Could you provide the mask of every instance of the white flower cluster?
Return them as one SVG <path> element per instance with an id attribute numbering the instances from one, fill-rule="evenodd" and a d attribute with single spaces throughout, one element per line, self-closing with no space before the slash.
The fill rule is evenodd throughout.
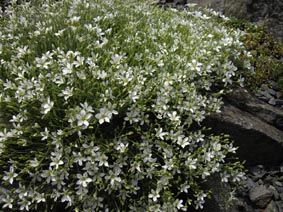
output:
<path id="1" fill-rule="evenodd" d="M 172 9 L 163 10 L 143 1 L 101 0 L 93 1 L 64 0 L 60 1 L 50 0 L 25 3 L 8 7 L 0 22 L 0 152 L 0 170 L 1 186 L 5 193 L 0 193 L 0 206 L 5 210 L 38 211 L 51 210 L 57 204 L 78 211 L 187 211 L 189 207 L 202 208 L 209 191 L 204 190 L 201 185 L 208 177 L 216 173 L 221 174 L 223 182 L 231 181 L 236 183 L 243 178 L 240 164 L 226 164 L 227 154 L 236 152 L 229 140 L 221 136 L 215 136 L 201 130 L 201 124 L 205 117 L 211 113 L 220 111 L 222 104 L 220 96 L 229 84 L 237 79 L 237 61 L 249 65 L 249 61 L 239 61 L 242 54 L 247 54 L 239 40 L 241 32 L 229 30 L 217 21 L 219 14 L 206 11 L 196 11 L 191 7 L 183 11 Z"/>

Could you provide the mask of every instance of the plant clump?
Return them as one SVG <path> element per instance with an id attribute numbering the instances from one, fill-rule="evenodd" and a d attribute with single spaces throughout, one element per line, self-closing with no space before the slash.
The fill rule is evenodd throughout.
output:
<path id="1" fill-rule="evenodd" d="M 214 20 L 220 15 L 212 12 L 206 13 L 191 8 L 181 11 L 174 9 L 161 10 L 145 1 L 100 0 L 94 1 L 64 0 L 60 1 L 50 0 L 48 1 L 34 1 L 17 5 L 13 3 L 6 10 L 0 21 L 0 122 L 0 176 L 1 182 L 0 205 L 4 211 L 55 211 L 62 206 L 68 211 L 186 211 L 191 207 L 202 208 L 210 192 L 202 186 L 210 175 L 219 174 L 223 182 L 237 185 L 243 177 L 242 165 L 230 159 L 229 154 L 234 154 L 236 149 L 226 136 L 217 136 L 202 128 L 202 122 L 207 115 L 220 111 L 222 104 L 221 96 L 233 82 L 240 81 L 236 64 L 241 62 L 241 55 L 246 55 L 247 60 L 243 62 L 245 68 L 249 69 L 248 54 L 240 41 L 241 31 L 231 30 Z"/>
<path id="2" fill-rule="evenodd" d="M 262 84 L 270 84 L 271 81 L 275 82 L 279 90 L 283 95 L 283 43 L 274 39 L 271 35 L 267 33 L 265 28 L 248 22 L 244 22 L 236 19 L 231 19 L 226 22 L 228 27 L 236 28 L 241 29 L 244 33 L 241 40 L 244 44 L 245 48 L 251 53 L 250 61 L 254 71 L 244 72 L 243 75 L 246 80 L 244 85 L 254 91 L 256 91 L 260 88 Z"/>

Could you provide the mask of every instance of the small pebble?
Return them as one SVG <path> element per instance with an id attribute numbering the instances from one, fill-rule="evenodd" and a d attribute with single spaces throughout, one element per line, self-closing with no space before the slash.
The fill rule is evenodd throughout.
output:
<path id="1" fill-rule="evenodd" d="M 283 185 L 281 182 L 277 181 L 274 183 L 276 186 L 282 187 Z"/>
<path id="2" fill-rule="evenodd" d="M 270 98 L 272 99 L 269 99 L 268 103 L 271 105 L 276 105 L 276 100 L 274 98 Z"/>

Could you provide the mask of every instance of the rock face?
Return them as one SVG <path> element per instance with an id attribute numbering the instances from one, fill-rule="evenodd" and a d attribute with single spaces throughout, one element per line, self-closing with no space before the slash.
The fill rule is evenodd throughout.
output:
<path id="1" fill-rule="evenodd" d="M 218 134 L 223 133 L 229 134 L 232 140 L 235 140 L 236 144 L 239 148 L 237 152 L 239 158 L 246 161 L 246 165 L 267 164 L 280 164 L 283 160 L 283 132 L 268 124 L 264 122 L 258 118 L 247 112 L 243 111 L 236 107 L 232 105 L 227 104 L 223 109 L 221 114 L 214 115 L 205 121 L 205 125 L 212 127 L 214 132 Z"/>
<path id="2" fill-rule="evenodd" d="M 238 1 L 232 0 L 160 0 L 159 2 L 175 4 L 176 5 L 180 4 L 195 3 L 203 7 L 209 7 L 215 10 L 220 12 L 229 17 L 235 17 L 243 20 L 250 21 L 257 24 L 266 26 L 269 32 L 279 41 L 283 41 L 283 0 L 236 0 Z"/>
<path id="3" fill-rule="evenodd" d="M 250 5 L 252 2 L 252 0 L 240 0 L 236 1 L 228 0 L 187 0 L 187 3 L 195 3 L 203 7 L 210 7 L 217 11 L 218 11 L 228 16 L 232 16 L 243 19 L 247 19 L 248 11 L 247 5 Z"/>
<path id="4" fill-rule="evenodd" d="M 268 30 L 273 34 L 276 39 L 283 41 L 283 1 L 281 0 L 252 0 L 251 4 L 247 5 L 248 16 L 250 21 L 263 25 L 267 26 Z"/>
<path id="5" fill-rule="evenodd" d="M 215 133 L 219 134 L 222 133 L 226 133 L 230 135 L 232 140 L 234 140 L 239 148 L 237 152 L 239 158 L 246 161 L 246 165 L 249 166 L 260 164 L 268 165 L 272 164 L 277 166 L 283 162 L 283 110 L 281 107 L 275 107 L 254 97 L 247 91 L 241 88 L 237 89 L 231 94 L 226 97 L 226 102 L 220 114 L 211 115 L 204 123 L 206 125 L 211 127 Z"/>

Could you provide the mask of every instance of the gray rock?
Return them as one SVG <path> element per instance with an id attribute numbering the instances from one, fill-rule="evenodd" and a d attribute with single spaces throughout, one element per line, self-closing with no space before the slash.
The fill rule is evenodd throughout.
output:
<path id="1" fill-rule="evenodd" d="M 283 194 L 283 187 L 276 187 L 276 188 L 279 193 L 279 194 Z M 283 200 L 283 199 L 282 198 L 282 200 Z"/>
<path id="2" fill-rule="evenodd" d="M 274 97 L 276 97 L 277 93 L 274 89 L 269 88 L 265 91 L 267 92 Z"/>
<path id="3" fill-rule="evenodd" d="M 256 205 L 256 206 L 260 208 L 264 208 L 269 204 L 272 199 L 273 195 L 273 191 L 271 189 L 267 188 L 263 185 L 260 185 L 253 188 L 249 191 L 249 197 L 252 203 Z"/>
<path id="4" fill-rule="evenodd" d="M 246 189 L 249 191 L 250 189 L 258 185 L 255 181 L 248 177 L 247 178 L 245 181 L 245 185 L 244 183 Z"/>
<path id="5" fill-rule="evenodd" d="M 272 184 L 274 180 L 274 176 L 270 175 L 269 171 L 267 175 L 264 179 L 265 184 Z"/>
<path id="6" fill-rule="evenodd" d="M 244 111 L 230 104 L 226 104 L 222 109 L 222 113 L 218 114 L 214 114 L 209 117 L 204 121 L 204 125 L 211 127 L 216 134 L 226 133 L 230 135 L 231 139 L 235 141 L 235 145 L 239 147 L 237 151 L 237 155 L 240 159 L 245 160 L 247 165 L 266 164 L 275 165 L 279 165 L 283 160 L 283 132 L 269 124 L 256 117 L 252 114 Z M 258 105 L 254 104 L 254 107 L 261 107 Z M 245 101 L 241 103 L 246 104 Z M 250 102 L 246 103 L 250 105 Z"/>
<path id="7" fill-rule="evenodd" d="M 278 106 L 282 106 L 283 104 L 283 100 L 279 99 L 275 99 L 275 105 Z"/>
<path id="8" fill-rule="evenodd" d="M 264 185 L 264 183 L 262 179 L 259 179 L 257 182 L 258 185 Z"/>
<path id="9" fill-rule="evenodd" d="M 273 201 L 271 201 L 267 206 L 265 210 L 263 211 L 268 212 L 283 212 L 278 210 L 280 209 L 278 208 L 276 203 Z"/>
<path id="10" fill-rule="evenodd" d="M 264 96 L 258 96 L 258 99 L 263 100 L 261 101 L 268 102 L 269 100 L 270 99 Z"/>
<path id="11" fill-rule="evenodd" d="M 262 101 L 261 101 L 252 94 L 246 90 L 242 88 L 237 88 L 239 89 L 235 89 L 232 93 L 227 96 L 228 101 L 239 108 L 250 113 L 264 121 L 282 130 L 283 128 L 283 110 L 277 107 L 275 107 L 266 103 Z"/>
<path id="12" fill-rule="evenodd" d="M 238 1 L 230 0 L 187 0 L 187 3 L 196 3 L 204 7 L 209 7 L 224 14 L 229 17 L 234 17 L 239 18 L 243 20 L 247 20 L 256 23 L 254 24 L 264 25 L 267 29 L 274 37 L 280 41 L 283 41 L 283 1 L 281 0 L 236 0 Z"/>
<path id="13" fill-rule="evenodd" d="M 249 169 L 251 170 L 249 170 L 252 175 L 252 179 L 255 181 L 259 180 L 259 179 L 263 178 L 263 177 L 266 173 L 266 171 L 265 171 L 263 166 L 262 165 L 259 165 L 255 166 L 251 168 Z"/>
<path id="14" fill-rule="evenodd" d="M 268 102 L 268 103 L 272 105 L 276 105 L 276 100 L 274 98 L 270 98 Z"/>
<path id="15" fill-rule="evenodd" d="M 283 210 L 283 201 L 275 201 L 276 206 L 277 205 L 279 212 L 282 212 Z"/>
<path id="16" fill-rule="evenodd" d="M 270 82 L 269 82 L 273 90 L 274 89 L 276 91 L 279 91 L 280 89 L 277 84 L 276 82 L 271 80 Z M 279 92 L 277 92 L 277 93 L 278 93 Z"/>
<path id="17" fill-rule="evenodd" d="M 270 185 L 268 188 L 273 192 L 274 199 L 276 200 L 280 200 L 280 195 L 274 186 Z"/>
<path id="18" fill-rule="evenodd" d="M 276 94 L 276 98 L 282 100 L 283 100 L 283 99 L 280 99 L 283 97 L 282 94 L 283 93 L 277 92 Z"/>
<path id="19" fill-rule="evenodd" d="M 283 184 L 281 182 L 277 181 L 276 180 L 274 184 L 278 187 L 283 187 Z"/>
<path id="20" fill-rule="evenodd" d="M 271 170 L 273 171 L 269 171 L 268 174 L 273 177 L 276 176 L 280 175 L 280 171 L 278 170 Z"/>

